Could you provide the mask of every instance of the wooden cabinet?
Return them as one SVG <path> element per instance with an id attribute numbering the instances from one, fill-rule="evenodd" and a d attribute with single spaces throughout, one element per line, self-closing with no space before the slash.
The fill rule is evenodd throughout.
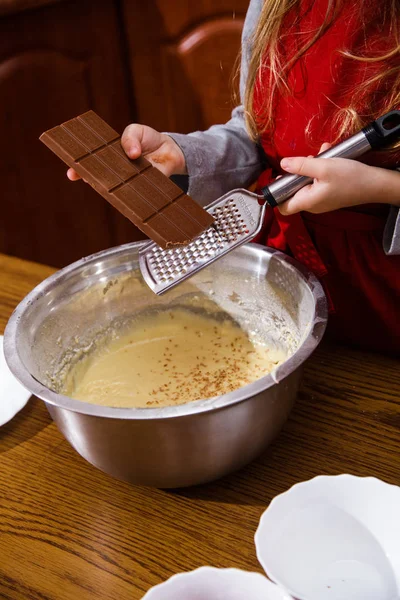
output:
<path id="1" fill-rule="evenodd" d="M 186 133 L 194 130 L 207 128 L 213 124 L 224 122 L 228 119 L 234 103 L 232 77 L 236 69 L 243 23 L 249 0 L 198 0 L 192 3 L 185 0 L 153 0 L 143 3 L 124 0 L 124 13 L 138 120 L 159 129 Z"/>
<path id="2" fill-rule="evenodd" d="M 239 49 L 240 35 L 248 0 L 199 0 L 193 3 L 182 0 L 85 0 L 61 1 L 37 6 L 21 11 L 21 2 L 16 2 L 17 11 L 2 15 L 0 6 L 0 167 L 1 188 L 0 251 L 25 258 L 60 266 L 103 248 L 142 238 L 142 234 L 84 183 L 71 183 L 66 178 L 64 165 L 37 140 L 41 132 L 91 108 L 121 132 L 126 124 L 133 121 L 143 122 L 162 130 L 187 131 L 204 128 L 229 118 L 232 102 L 231 73 Z"/>
<path id="3" fill-rule="evenodd" d="M 120 130 L 130 118 L 119 43 L 118 20 L 113 2 L 78 0 L 74 2 L 63 2 L 4 17 L 0 20 L 0 161 L 1 196 L 0 251 L 59 266 L 116 243 L 113 234 L 114 211 L 104 200 L 83 183 L 73 184 L 66 179 L 64 165 L 39 142 L 38 137 L 43 131 L 92 107 Z"/>

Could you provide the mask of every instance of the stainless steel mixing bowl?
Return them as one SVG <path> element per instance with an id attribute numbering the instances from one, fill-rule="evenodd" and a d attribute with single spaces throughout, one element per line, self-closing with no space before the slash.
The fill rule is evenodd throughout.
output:
<path id="1" fill-rule="evenodd" d="M 5 334 L 5 356 L 10 369 L 25 387 L 44 401 L 59 429 L 81 456 L 100 469 L 114 476 L 134 483 L 164 488 L 189 486 L 216 479 L 243 466 L 257 456 L 276 436 L 286 421 L 295 399 L 301 376 L 301 366 L 318 344 L 325 330 L 327 315 L 326 301 L 321 286 L 312 274 L 282 253 L 253 244 L 238 249 L 163 296 L 157 297 L 147 288 L 138 271 L 138 253 L 142 243 L 134 243 L 104 251 L 72 264 L 42 282 L 21 302 L 10 319 Z M 250 333 L 286 350 L 289 358 L 271 374 L 224 396 L 165 408 L 114 408 L 85 403 L 62 395 L 62 380 L 71 365 L 103 338 L 106 332 L 124 327 L 143 311 L 160 310 L 177 305 L 218 314 L 226 311 Z"/>

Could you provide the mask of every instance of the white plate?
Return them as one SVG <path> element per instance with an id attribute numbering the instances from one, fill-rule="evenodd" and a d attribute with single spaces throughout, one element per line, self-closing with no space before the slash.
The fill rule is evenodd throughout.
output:
<path id="1" fill-rule="evenodd" d="M 335 476 L 321 476 L 294 486 L 286 492 L 276 497 L 262 516 L 255 537 L 257 556 L 260 563 L 271 580 L 299 600 L 400 600 L 400 488 L 371 477 L 364 478 L 347 475 Z"/>
<path id="2" fill-rule="evenodd" d="M 31 395 L 31 393 L 22 386 L 15 378 L 10 371 L 6 363 L 3 350 L 3 336 L 0 336 L 0 426 L 3 425 L 12 419 L 27 403 Z"/>
<path id="3" fill-rule="evenodd" d="M 142 600 L 293 600 L 282 589 L 270 582 L 262 575 L 258 573 L 248 572 L 233 568 L 227 569 L 221 569 L 210 567 L 202 567 L 192 571 L 175 575 L 166 581 L 154 587 L 146 593 Z"/>

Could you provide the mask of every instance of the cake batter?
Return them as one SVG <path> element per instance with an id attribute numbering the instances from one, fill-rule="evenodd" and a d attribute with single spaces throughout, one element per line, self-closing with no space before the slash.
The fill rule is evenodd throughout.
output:
<path id="1" fill-rule="evenodd" d="M 219 320 L 184 309 L 176 309 L 141 318 L 131 329 L 82 360 L 72 370 L 68 378 L 65 393 L 73 398 L 94 404 L 118 407 L 163 407 L 185 403 L 199 399 L 206 399 L 230 392 L 264 376 L 285 359 L 283 353 L 251 341 L 246 333 L 232 320 Z"/>

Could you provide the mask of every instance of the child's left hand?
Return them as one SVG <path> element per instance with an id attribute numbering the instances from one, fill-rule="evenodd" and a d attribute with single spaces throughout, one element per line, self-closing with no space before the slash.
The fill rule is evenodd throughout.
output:
<path id="1" fill-rule="evenodd" d="M 381 201 L 377 192 L 382 169 L 365 165 L 355 160 L 336 158 L 293 157 L 281 160 L 281 167 L 288 173 L 308 176 L 314 179 L 312 183 L 299 190 L 294 196 L 279 206 L 280 212 L 284 215 L 288 215 L 303 211 L 314 213 L 322 213 L 362 204 Z M 319 152 L 323 152 L 329 148 L 330 144 L 323 144 Z"/>

